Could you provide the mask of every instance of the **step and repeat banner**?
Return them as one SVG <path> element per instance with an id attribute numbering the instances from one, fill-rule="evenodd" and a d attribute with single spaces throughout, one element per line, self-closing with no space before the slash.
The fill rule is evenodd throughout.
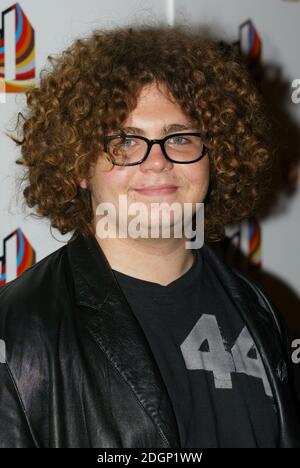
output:
<path id="1" fill-rule="evenodd" d="M 18 114 L 25 106 L 25 91 L 38 83 L 39 73 L 46 65 L 48 56 L 59 52 L 70 45 L 76 37 L 89 35 L 95 28 L 111 28 L 119 25 L 162 22 L 168 24 L 188 24 L 237 47 L 241 54 L 247 56 L 252 72 L 257 71 L 257 81 L 262 90 L 280 133 L 283 142 L 279 165 L 278 187 L 271 207 L 264 216 L 250 218 L 237 226 L 228 226 L 226 232 L 229 244 L 241 253 L 254 272 L 260 272 L 257 277 L 288 320 L 292 330 L 300 330 L 300 251 L 298 247 L 300 228 L 299 162 L 300 154 L 300 63 L 298 50 L 300 42 L 300 1 L 292 0 L 194 0 L 167 0 L 163 1 L 113 0 L 21 0 L 17 3 L 7 0 L 0 0 L 0 244 L 0 286 L 13 279 L 35 263 L 63 245 L 70 236 L 62 236 L 56 229 L 50 229 L 48 221 L 32 217 L 25 205 L 20 187 L 22 172 L 15 162 L 19 155 L 18 150 L 5 132 L 13 129 Z"/>

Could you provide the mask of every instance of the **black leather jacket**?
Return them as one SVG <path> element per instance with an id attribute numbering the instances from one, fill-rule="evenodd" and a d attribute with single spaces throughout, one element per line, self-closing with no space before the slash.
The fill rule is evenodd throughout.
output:
<path id="1" fill-rule="evenodd" d="M 80 235 L 47 257 L 0 289 L 0 337 L 6 344 L 6 362 L 0 364 L 0 447 L 101 447 L 180 448 L 179 435 L 175 415 L 165 386 L 144 334 L 118 285 L 107 261 L 95 238 L 85 239 Z M 206 243 L 203 247 L 205 261 L 210 262 L 235 302 L 261 353 L 275 398 L 280 430 L 279 447 L 300 447 L 299 416 L 292 379 L 291 351 L 285 329 L 280 318 L 259 290 L 243 276 L 223 263 Z"/>

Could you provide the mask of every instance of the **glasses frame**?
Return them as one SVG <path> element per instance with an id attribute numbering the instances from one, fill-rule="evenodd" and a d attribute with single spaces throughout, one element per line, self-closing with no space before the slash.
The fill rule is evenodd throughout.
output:
<path id="1" fill-rule="evenodd" d="M 167 160 L 177 164 L 188 164 L 196 162 L 200 160 L 204 157 L 207 152 L 208 148 L 203 143 L 203 148 L 202 152 L 199 157 L 194 160 L 185 162 L 186 161 L 176 161 L 169 157 L 165 149 L 165 142 L 169 139 L 176 136 L 197 136 L 202 137 L 200 133 L 192 132 L 181 132 L 179 133 L 170 134 L 160 139 L 149 139 L 143 136 L 132 134 L 120 134 L 104 135 L 104 150 L 107 154 L 108 144 L 110 140 L 121 136 L 125 138 L 129 137 L 141 139 L 147 143 L 147 150 L 144 156 L 139 161 L 132 163 L 118 163 L 112 160 L 111 161 L 112 164 L 118 166 L 132 166 L 140 164 L 145 161 L 149 154 L 153 145 L 158 143 L 164 155 Z"/>

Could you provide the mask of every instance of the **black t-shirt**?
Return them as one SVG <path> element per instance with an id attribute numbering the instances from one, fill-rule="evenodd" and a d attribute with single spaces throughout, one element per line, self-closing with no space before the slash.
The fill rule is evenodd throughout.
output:
<path id="1" fill-rule="evenodd" d="M 209 265 L 204 261 L 202 249 L 193 250 L 194 262 L 190 269 L 180 277 L 166 286 L 138 279 L 113 270 L 115 276 L 144 332 L 160 370 L 174 408 L 179 430 L 181 447 L 207 448 L 212 447 L 276 447 L 278 439 L 278 425 L 277 414 L 269 383 L 258 351 L 239 313 L 216 275 Z"/>

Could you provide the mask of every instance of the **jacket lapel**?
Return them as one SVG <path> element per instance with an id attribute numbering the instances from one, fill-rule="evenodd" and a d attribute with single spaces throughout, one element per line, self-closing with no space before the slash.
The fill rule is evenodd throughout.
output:
<path id="1" fill-rule="evenodd" d="M 159 370 L 143 331 L 138 322 L 116 280 L 105 256 L 97 241 L 94 237 L 86 238 L 79 236 L 68 243 L 68 252 L 75 283 L 75 293 L 77 303 L 91 308 L 93 312 L 87 324 L 87 328 L 93 338 L 112 364 L 119 372 L 135 394 L 139 401 L 156 425 L 166 447 L 180 447 L 179 433 L 173 408 Z"/>
<path id="2" fill-rule="evenodd" d="M 231 298 L 247 327 L 259 351 L 261 352 L 264 364 L 268 368 L 270 373 L 274 373 L 281 356 L 280 346 L 275 345 L 280 343 L 280 335 L 277 336 L 278 340 L 274 340 L 277 332 L 276 328 L 270 326 L 271 319 L 270 315 L 258 300 L 257 296 L 247 284 L 236 275 L 233 269 L 228 267 L 225 263 L 218 258 L 213 249 L 206 245 L 204 248 L 205 261 L 210 263 L 214 271 L 218 276 L 225 289 Z"/>

